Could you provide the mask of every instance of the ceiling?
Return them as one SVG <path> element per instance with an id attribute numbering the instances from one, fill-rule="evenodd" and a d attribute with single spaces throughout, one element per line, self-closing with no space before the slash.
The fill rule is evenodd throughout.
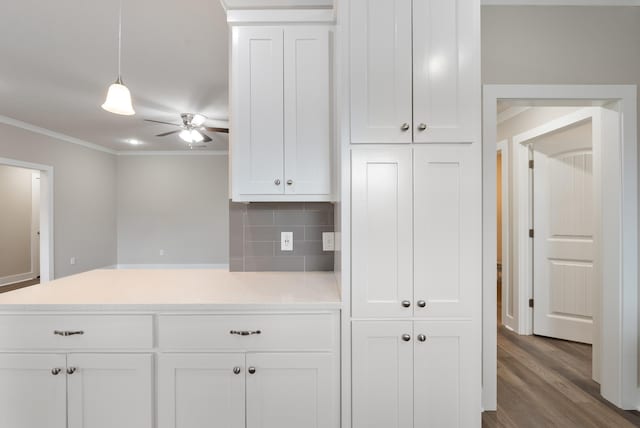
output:
<path id="1" fill-rule="evenodd" d="M 144 122 L 144 118 L 180 123 L 179 112 L 201 113 L 211 119 L 206 125 L 225 125 L 228 118 L 228 29 L 224 10 L 218 0 L 123 0 L 122 78 L 132 93 L 136 115 L 130 117 L 114 115 L 101 109 L 109 85 L 115 80 L 117 73 L 117 22 L 119 1 L 58 0 L 54 1 L 21 0 L 4 2 L 0 17 L 0 59 L 0 115 L 117 151 L 136 150 L 184 150 L 187 146 L 175 135 L 159 138 L 153 135 L 175 129 L 169 126 Z M 227 135 L 208 133 L 215 141 L 209 144 L 209 149 L 227 149 Z M 128 143 L 131 138 L 142 143 L 135 146 Z"/>

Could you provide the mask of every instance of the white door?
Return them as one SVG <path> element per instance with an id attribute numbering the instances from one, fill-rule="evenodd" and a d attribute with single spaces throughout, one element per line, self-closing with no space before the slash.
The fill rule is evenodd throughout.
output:
<path id="1" fill-rule="evenodd" d="M 535 334 L 592 344 L 594 307 L 597 298 L 595 294 L 593 222 L 594 217 L 593 188 L 593 158 L 589 138 L 583 138 L 581 143 L 590 145 L 585 148 L 573 148 L 569 151 L 559 144 L 534 145 L 533 193 L 534 262 L 533 284 L 534 304 L 534 317 L 533 330 Z"/>
<path id="2" fill-rule="evenodd" d="M 479 21 L 480 6 L 478 0 L 413 0 L 413 129 L 415 142 L 455 142 L 459 143 L 476 141 L 480 122 L 480 58 Z"/>
<path id="3" fill-rule="evenodd" d="M 219 428 L 245 428 L 245 354 L 161 354 L 158 358 L 158 428 L 198 428 L 208 426 Z"/>
<path id="4" fill-rule="evenodd" d="M 67 358 L 68 410 L 69 428 L 151 428 L 153 423 L 153 407 L 152 354 L 69 354 Z"/>
<path id="5" fill-rule="evenodd" d="M 283 29 L 278 27 L 234 27 L 232 31 L 232 85 L 233 97 L 231 122 L 233 191 L 234 196 L 257 194 L 284 194 L 283 110 Z"/>
<path id="6" fill-rule="evenodd" d="M 414 428 L 413 407 L 413 323 L 409 321 L 357 321 L 352 323 L 352 406 L 353 428 Z"/>
<path id="7" fill-rule="evenodd" d="M 351 139 L 352 143 L 410 143 L 412 139 L 412 83 L 411 20 L 412 0 L 350 0 L 350 35 Z"/>
<path id="8" fill-rule="evenodd" d="M 331 191 L 331 151 L 332 141 L 331 100 L 332 52 L 330 40 L 331 30 L 327 27 L 301 27 L 285 27 L 284 38 L 284 123 L 285 193 L 303 195 L 329 195 Z"/>
<path id="9" fill-rule="evenodd" d="M 399 317 L 412 315 L 411 303 L 413 299 L 412 273 L 412 180 L 411 149 L 407 147 L 388 149 L 356 149 L 352 151 L 352 311 L 354 318 L 371 317 Z"/>
<path id="10" fill-rule="evenodd" d="M 0 401 L 2 408 L 0 415 L 0 427 L 31 428 L 66 428 L 67 424 L 66 373 L 66 356 L 62 354 L 0 354 Z"/>
<path id="11" fill-rule="evenodd" d="M 31 236 L 31 270 L 36 278 L 40 275 L 40 186 L 40 172 L 35 170 L 32 174 L 32 213 Z"/>
<path id="12" fill-rule="evenodd" d="M 247 354 L 246 393 L 246 402 L 247 428 L 333 428 L 339 425 L 338 418 L 339 412 L 334 400 L 335 382 L 332 365 L 333 360 L 331 354 L 297 353 L 284 354 L 272 353 Z"/>
<path id="13" fill-rule="evenodd" d="M 481 193 L 480 159 L 474 146 L 469 144 L 423 146 L 414 148 L 414 183 L 413 187 L 414 231 L 414 297 L 416 305 L 414 311 L 417 316 L 440 317 L 471 317 L 473 306 L 480 300 L 481 278 Z"/>
<path id="14" fill-rule="evenodd" d="M 474 345 L 471 322 L 441 321 L 414 322 L 414 428 L 461 428 L 481 426 L 481 359 L 479 334 Z"/>

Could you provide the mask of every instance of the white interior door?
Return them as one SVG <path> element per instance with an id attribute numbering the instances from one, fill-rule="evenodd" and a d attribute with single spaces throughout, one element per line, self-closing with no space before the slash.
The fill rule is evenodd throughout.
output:
<path id="1" fill-rule="evenodd" d="M 569 138 L 563 141 L 552 141 L 534 145 L 533 197 L 534 261 L 533 286 L 534 302 L 534 319 L 533 330 L 535 334 L 586 343 L 592 343 L 594 305 L 598 303 L 595 291 L 594 252 L 593 160 L 590 135 L 579 138 Z"/>
<path id="2" fill-rule="evenodd" d="M 32 213 L 31 236 L 31 244 L 32 270 L 34 277 L 38 277 L 40 274 L 40 181 L 40 172 L 35 170 L 32 174 Z"/>

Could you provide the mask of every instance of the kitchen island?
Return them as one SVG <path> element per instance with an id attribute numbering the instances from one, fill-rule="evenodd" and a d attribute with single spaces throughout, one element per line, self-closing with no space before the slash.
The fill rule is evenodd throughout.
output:
<path id="1" fill-rule="evenodd" d="M 340 298 L 333 272 L 231 272 L 209 269 L 179 270 L 120 270 L 102 269 L 88 272 L 0 295 L 0 426 L 27 428 L 83 427 L 182 428 L 210 425 L 229 427 L 307 427 L 330 428 L 339 426 L 339 348 Z"/>

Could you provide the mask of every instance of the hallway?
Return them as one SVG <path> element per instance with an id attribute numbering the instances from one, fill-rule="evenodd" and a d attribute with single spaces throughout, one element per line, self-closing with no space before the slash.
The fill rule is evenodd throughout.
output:
<path id="1" fill-rule="evenodd" d="M 577 343 L 536 336 L 520 336 L 500 326 L 498 333 L 498 411 L 483 413 L 483 427 L 535 428 L 546 427 L 577 428 L 596 427 L 609 428 L 640 427 L 640 411 L 622 411 L 613 406 L 600 397 L 598 384 L 591 380 L 591 346 Z"/>

